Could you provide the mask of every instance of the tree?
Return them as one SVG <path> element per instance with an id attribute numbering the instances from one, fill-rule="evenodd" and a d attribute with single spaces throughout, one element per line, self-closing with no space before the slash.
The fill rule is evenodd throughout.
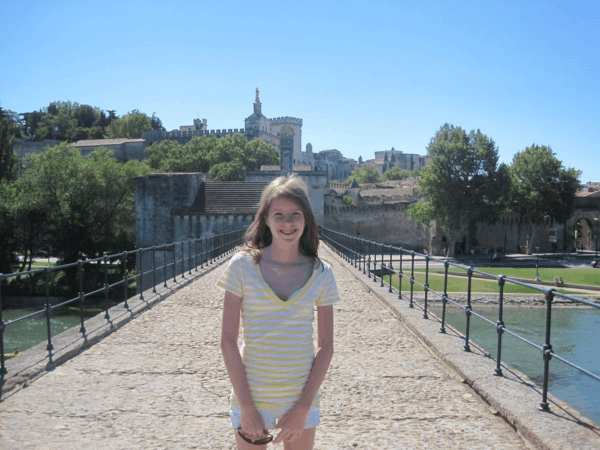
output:
<path id="1" fill-rule="evenodd" d="M 356 204 L 351 196 L 347 195 L 344 195 L 343 198 L 343 200 L 347 205 L 352 206 L 356 206 Z"/>
<path id="2" fill-rule="evenodd" d="M 14 231 L 19 229 L 15 216 L 13 212 L 16 194 L 13 186 L 5 182 L 0 182 L 0 273 L 13 273 L 13 267 L 18 263 L 17 255 L 18 242 L 16 237 Z"/>
<path id="3" fill-rule="evenodd" d="M 120 118 L 111 121 L 110 125 L 107 128 L 106 133 L 108 138 L 131 138 L 129 139 L 141 138 L 142 131 L 152 130 L 152 119 L 148 116 L 138 110 L 134 110 Z"/>
<path id="4" fill-rule="evenodd" d="M 153 113 L 151 119 L 151 125 L 153 130 L 161 130 L 165 131 L 165 129 L 163 125 L 161 120 L 156 115 L 156 113 Z"/>
<path id="5" fill-rule="evenodd" d="M 374 183 L 380 181 L 380 177 L 378 172 L 375 166 L 365 165 L 361 167 L 356 167 L 352 172 L 350 176 L 344 181 L 344 184 L 350 185 L 355 178 L 359 184 Z"/>
<path id="6" fill-rule="evenodd" d="M 14 131 L 14 125 L 8 118 L 0 118 L 0 182 L 1 184 L 4 180 L 9 181 L 16 179 L 17 165 L 18 158 L 13 149 Z"/>
<path id="7" fill-rule="evenodd" d="M 508 178 L 506 166 L 498 166 L 498 151 L 493 140 L 478 131 L 472 131 L 468 134 L 461 128 L 445 123 L 431 140 L 427 148 L 431 160 L 428 166 L 422 169 L 419 183 L 428 203 L 414 203 L 408 210 L 409 217 L 413 220 L 428 226 L 433 219 L 445 232 L 450 242 L 448 254 L 453 255 L 455 243 L 471 221 L 484 220 L 494 222 L 504 207 L 502 194 L 507 191 Z"/>
<path id="8" fill-rule="evenodd" d="M 133 225 L 134 221 L 134 177 L 149 173 L 149 167 L 137 161 L 130 161 L 124 164 L 114 158 L 111 151 L 104 148 L 97 149 L 86 157 L 82 156 L 79 150 L 65 143 L 49 148 L 44 153 L 28 155 L 24 168 L 23 177 L 16 182 L 17 198 L 29 196 L 45 208 L 43 216 L 44 223 L 38 223 L 38 229 L 43 230 L 52 248 L 59 249 L 57 255 L 63 263 L 73 263 L 83 256 L 93 258 L 107 253 L 120 252 L 134 247 Z"/>
<path id="9" fill-rule="evenodd" d="M 579 180 L 580 172 L 572 168 L 566 169 L 557 158 L 549 146 L 540 146 L 533 144 L 514 156 L 510 170 L 511 183 L 510 200 L 511 210 L 526 219 L 530 227 L 528 253 L 531 254 L 531 243 L 535 240 L 536 227 L 547 218 L 553 218 L 559 222 L 564 222 L 573 214 L 575 194 L 579 186 Z"/>
<path id="10" fill-rule="evenodd" d="M 214 136 L 206 136 L 194 137 L 189 143 L 182 145 L 174 141 L 167 140 L 155 143 L 146 149 L 148 156 L 146 162 L 154 171 L 169 172 L 197 172 L 210 173 L 214 181 L 241 181 L 246 171 L 259 169 L 261 165 L 279 164 L 279 153 L 275 147 L 258 139 L 248 141 L 244 135 L 237 133 L 235 135 L 218 138 Z"/>

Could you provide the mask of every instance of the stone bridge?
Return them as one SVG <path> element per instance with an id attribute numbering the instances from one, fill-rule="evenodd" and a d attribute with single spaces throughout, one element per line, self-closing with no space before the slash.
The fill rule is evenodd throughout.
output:
<path id="1" fill-rule="evenodd" d="M 47 355 L 43 343 L 8 362 L 8 377 L 4 385 L 0 407 L 0 448 L 5 449 L 102 449 L 169 448 L 234 449 L 235 443 L 228 416 L 228 397 L 230 386 L 220 350 L 220 326 L 223 292 L 214 286 L 226 258 L 194 277 L 180 280 L 180 285 L 153 295 L 147 293 L 145 301 L 129 301 L 131 311 L 111 311 L 112 323 L 91 319 L 89 342 L 83 343 L 76 331 L 55 340 L 56 366 L 46 371 Z M 563 403 L 551 397 L 551 414 L 537 411 L 541 395 L 525 376 L 506 368 L 504 377 L 492 377 L 495 363 L 475 348 L 471 353 L 463 352 L 459 337 L 451 332 L 441 336 L 436 319 L 424 320 L 419 308 L 409 309 L 365 277 L 324 246 L 321 256 L 333 265 L 342 300 L 335 308 L 335 355 L 322 389 L 321 422 L 316 435 L 315 449 L 529 449 L 600 449 L 599 429 Z"/>

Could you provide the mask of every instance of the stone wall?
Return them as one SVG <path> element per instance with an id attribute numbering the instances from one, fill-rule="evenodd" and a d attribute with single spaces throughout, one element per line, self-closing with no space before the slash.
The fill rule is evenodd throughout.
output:
<path id="1" fill-rule="evenodd" d="M 478 248 L 483 249 L 487 248 L 508 253 L 517 253 L 520 247 L 529 247 L 533 253 L 548 253 L 554 251 L 571 251 L 575 245 L 575 231 L 577 222 L 583 220 L 587 221 L 589 227 L 595 232 L 596 222 L 593 218 L 600 218 L 600 198 L 576 198 L 574 214 L 564 223 L 560 223 L 550 218 L 536 226 L 535 236 L 532 241 L 530 225 L 526 220 L 516 215 L 508 215 L 493 224 L 479 222 L 472 224 L 464 231 L 462 240 L 465 244 L 465 250 Z M 443 241 L 443 233 L 439 231 L 433 244 L 434 253 L 438 254 L 450 243 Z M 556 243 L 550 240 L 551 235 L 556 237 Z"/>
<path id="2" fill-rule="evenodd" d="M 119 161 L 126 162 L 130 160 L 142 160 L 147 156 L 145 152 L 146 147 L 149 145 L 148 141 L 140 139 L 134 139 L 136 140 L 131 140 L 120 143 L 113 144 L 95 145 L 86 146 L 79 144 L 75 146 L 81 151 L 82 155 L 86 156 L 98 148 L 103 147 L 114 151 L 114 155 Z"/>
<path id="3" fill-rule="evenodd" d="M 136 247 L 143 248 L 157 246 L 174 242 L 177 233 L 172 215 L 172 209 L 188 207 L 193 203 L 201 185 L 207 180 L 207 175 L 200 173 L 194 174 L 155 174 L 136 178 L 136 203 L 135 207 L 136 225 Z M 152 268 L 152 252 L 143 254 L 141 270 L 147 271 Z M 156 252 L 154 263 L 157 267 L 164 263 L 163 252 Z M 144 277 L 143 289 L 151 287 L 151 277 Z M 173 270 L 170 266 L 167 271 L 167 278 L 173 277 Z M 166 255 L 168 261 L 172 261 L 173 255 L 170 250 Z M 164 278 L 161 270 L 157 282 L 163 282 Z"/>
<path id="4" fill-rule="evenodd" d="M 361 238 L 398 246 L 407 249 L 422 251 L 428 247 L 431 234 L 430 230 L 410 220 L 405 212 L 412 203 L 399 203 L 392 205 L 364 206 L 325 206 L 324 226 L 335 231 L 355 236 L 358 223 Z"/>
<path id="5" fill-rule="evenodd" d="M 318 171 L 295 172 L 302 178 L 306 184 L 308 189 L 310 199 L 317 223 L 321 225 L 325 223 L 325 204 L 324 195 L 327 184 L 327 172 Z M 245 173 L 244 181 L 250 181 L 269 182 L 282 175 L 281 171 L 249 171 Z"/>

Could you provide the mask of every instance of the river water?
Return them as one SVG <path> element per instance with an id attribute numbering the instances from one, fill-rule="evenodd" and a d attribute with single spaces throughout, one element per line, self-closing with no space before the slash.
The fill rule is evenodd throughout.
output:
<path id="1" fill-rule="evenodd" d="M 552 312 L 551 342 L 554 352 L 569 361 L 599 376 L 600 373 L 600 310 L 577 308 L 554 308 Z M 549 392 L 578 410 L 582 414 L 600 425 L 600 382 L 553 358 L 550 362 Z M 541 388 L 543 381 L 543 362 L 541 351 L 504 332 L 502 342 L 502 362 L 524 373 Z M 504 307 L 504 322 L 507 329 L 540 346 L 544 344 L 546 308 L 514 307 Z M 476 316 L 471 316 L 470 338 L 489 352 L 493 359 L 497 354 L 497 335 L 495 327 Z M 446 319 L 449 324 L 464 333 L 466 328 L 464 311 L 452 305 L 448 308 Z M 475 305 L 473 309 L 493 322 L 497 322 L 497 307 Z M 431 310 L 441 318 L 441 306 L 436 305 Z"/>

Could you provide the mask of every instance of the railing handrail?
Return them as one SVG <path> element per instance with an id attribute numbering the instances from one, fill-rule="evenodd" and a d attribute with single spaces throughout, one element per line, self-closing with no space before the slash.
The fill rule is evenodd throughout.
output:
<path id="1" fill-rule="evenodd" d="M 129 310 L 128 299 L 129 282 L 134 279 L 139 290 L 140 300 L 144 300 L 144 276 L 152 274 L 151 289 L 156 293 L 156 286 L 162 282 L 167 289 L 167 272 L 172 270 L 174 283 L 177 282 L 176 277 L 186 278 L 185 271 L 190 276 L 193 270 L 198 271 L 198 265 L 201 269 L 206 265 L 212 264 L 216 259 L 233 251 L 242 241 L 244 229 L 206 237 L 192 239 L 137 249 L 56 266 L 46 266 L 39 269 L 8 274 L 0 274 L 0 378 L 7 374 L 4 352 L 4 333 L 7 327 L 28 319 L 45 314 L 47 327 L 47 347 L 49 363 L 53 364 L 53 349 L 51 327 L 52 310 L 74 303 L 79 302 L 81 317 L 80 331 L 86 341 L 87 337 L 84 314 L 84 304 L 87 297 L 102 293 L 104 297 L 104 311 L 106 320 L 110 323 L 111 319 L 109 313 L 109 291 L 122 285 L 123 289 L 122 296 L 125 309 Z M 9 278 L 29 276 L 42 273 L 45 278 L 45 303 L 44 308 L 9 321 L 3 321 L 2 283 Z M 49 292 L 49 277 L 52 272 L 64 270 L 77 266 L 78 278 L 78 294 L 74 297 L 57 304 L 51 304 Z M 83 281 L 84 277 L 83 267 L 93 263 L 101 264 L 104 277 L 101 286 L 84 293 Z M 108 263 L 112 264 L 116 259 L 121 265 L 121 279 L 109 285 L 108 274 Z M 131 255 L 136 255 L 135 275 L 129 276 L 126 258 Z M 142 259 L 148 252 L 152 252 L 152 270 L 144 270 Z M 163 264 L 156 267 L 156 252 L 162 252 Z M 156 271 L 162 271 L 163 281 L 156 282 Z M 166 251 L 173 251 L 173 257 L 167 262 Z M 181 253 L 181 258 L 177 259 L 177 253 Z"/>
<path id="2" fill-rule="evenodd" d="M 496 275 L 425 253 L 418 252 L 345 234 L 319 226 L 320 238 L 326 242 L 340 255 L 360 271 L 362 266 L 363 273 L 377 282 L 376 270 L 380 269 L 380 286 L 385 287 L 384 276 L 390 275 L 388 293 L 398 292 L 398 299 L 403 299 L 402 288 L 403 278 L 410 282 L 409 308 L 414 308 L 414 284 L 421 286 L 424 291 L 423 318 L 428 320 L 428 293 L 441 297 L 442 303 L 442 312 L 440 333 L 446 333 L 445 325 L 446 307 L 447 303 L 451 303 L 463 310 L 466 317 L 466 329 L 463 350 L 469 352 L 470 317 L 473 315 L 492 325 L 498 335 L 496 367 L 493 375 L 503 376 L 501 365 L 502 345 L 502 336 L 504 332 L 532 346 L 541 352 L 544 364 L 542 394 L 539 410 L 549 411 L 548 397 L 549 363 L 552 357 L 600 382 L 600 376 L 569 361 L 553 351 L 551 343 L 551 320 L 553 299 L 557 297 L 599 309 L 600 305 L 582 298 L 559 292 L 552 288 L 541 287 L 501 275 Z M 538 291 L 545 296 L 546 308 L 546 318 L 544 344 L 539 346 L 506 327 L 503 320 L 504 288 L 506 283 L 522 286 Z M 473 273 L 482 275 L 498 282 L 498 321 L 494 322 L 474 311 L 471 304 L 471 282 Z M 468 280 L 466 306 L 450 298 L 447 291 L 448 269 L 451 265 L 466 271 Z M 444 264 L 444 292 L 437 292 L 429 286 L 429 261 L 436 261 Z M 415 272 L 414 268 L 415 256 L 423 257 L 426 263 L 424 284 L 419 282 L 414 277 Z M 400 255 L 398 271 L 392 267 L 392 254 Z M 410 276 L 404 272 L 403 262 L 410 262 Z M 398 275 L 398 288 L 392 287 L 392 275 Z M 381 258 L 378 263 L 378 247 L 381 248 Z M 403 255 L 410 256 L 408 260 L 403 260 Z M 384 261 L 389 256 L 389 265 Z M 373 246 L 375 251 L 371 251 Z"/>

